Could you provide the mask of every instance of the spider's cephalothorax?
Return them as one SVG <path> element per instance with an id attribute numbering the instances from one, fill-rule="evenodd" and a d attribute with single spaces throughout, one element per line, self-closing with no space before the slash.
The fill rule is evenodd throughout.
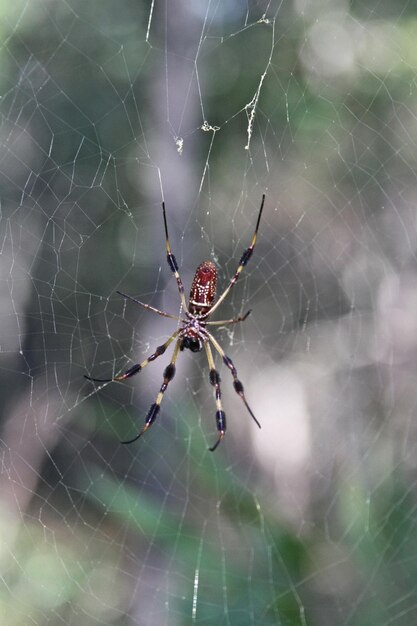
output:
<path id="1" fill-rule="evenodd" d="M 238 378 L 237 371 L 231 359 L 225 353 L 216 339 L 206 328 L 210 325 L 215 326 L 238 323 L 246 319 L 250 311 L 239 317 L 226 320 L 212 321 L 208 319 L 228 294 L 252 255 L 256 243 L 257 235 L 265 199 L 264 193 L 251 243 L 244 251 L 234 275 L 220 297 L 214 302 L 216 293 L 217 269 L 213 262 L 205 261 L 198 266 L 192 283 L 188 307 L 185 300 L 183 284 L 179 272 L 177 261 L 170 248 L 165 207 L 162 203 L 166 243 L 167 262 L 176 279 L 182 307 L 185 313 L 185 318 L 172 315 L 140 301 L 133 297 L 118 291 L 120 295 L 162 316 L 177 320 L 181 324 L 163 345 L 156 347 L 156 351 L 140 363 L 135 364 L 123 373 L 110 379 L 97 379 L 85 376 L 89 380 L 101 383 L 125 380 L 136 374 L 166 351 L 167 347 L 175 340 L 175 348 L 170 362 L 163 372 L 163 382 L 155 401 L 150 407 L 142 430 L 132 439 L 122 442 L 127 444 L 135 441 L 153 424 L 159 413 L 163 396 L 176 371 L 175 365 L 179 352 L 188 349 L 193 352 L 198 352 L 205 348 L 209 368 L 209 382 L 214 387 L 216 403 L 216 424 L 219 435 L 215 444 L 209 448 L 211 452 L 216 449 L 226 432 L 226 415 L 222 408 L 220 381 L 220 376 L 215 367 L 211 346 L 216 350 L 232 374 L 234 388 L 259 428 L 259 423 L 246 401 L 243 384 Z"/>

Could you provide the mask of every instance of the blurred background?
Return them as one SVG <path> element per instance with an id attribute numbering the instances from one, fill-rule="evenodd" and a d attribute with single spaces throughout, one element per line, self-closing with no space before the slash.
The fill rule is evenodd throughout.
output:
<path id="1" fill-rule="evenodd" d="M 0 5 L 0 271 L 1 463 L 0 486 L 0 622 L 8 625 L 208 625 L 357 626 L 410 625 L 417 618 L 417 383 L 417 173 L 417 6 L 392 0 L 259 0 L 187 1 L 138 0 L 1 0 Z M 147 358 L 175 329 L 177 323 L 124 301 L 117 289 L 176 315 L 180 313 L 179 292 L 166 262 L 161 203 L 165 199 L 172 247 L 188 294 L 195 268 L 205 258 L 217 263 L 220 290 L 224 289 L 251 239 L 263 192 L 267 197 L 255 254 L 215 317 L 222 320 L 253 310 L 244 324 L 215 328 L 215 336 L 236 365 L 249 402 L 263 429 L 258 430 L 233 388 L 231 375 L 217 354 L 229 431 L 214 454 L 207 450 L 216 440 L 215 407 L 205 354 L 183 351 L 157 421 L 138 442 L 126 447 L 118 443 L 137 434 L 160 387 L 169 352 L 132 379 L 102 386 L 85 380 L 84 374 L 106 379 Z"/>

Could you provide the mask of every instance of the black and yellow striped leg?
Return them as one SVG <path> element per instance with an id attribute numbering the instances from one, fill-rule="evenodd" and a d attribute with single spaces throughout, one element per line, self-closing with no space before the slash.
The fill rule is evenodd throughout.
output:
<path id="1" fill-rule="evenodd" d="M 148 304 L 144 303 L 137 299 L 131 296 L 120 291 L 117 291 L 118 294 L 131 301 L 150 311 L 157 313 L 158 315 L 173 319 L 179 321 L 181 318 L 172 314 L 162 311 Z"/>
<path id="2" fill-rule="evenodd" d="M 145 423 L 141 431 L 133 438 L 129 440 L 121 442 L 123 444 L 129 444 L 134 442 L 139 439 L 142 435 L 153 423 L 156 419 L 159 413 L 162 400 L 165 392 L 169 384 L 175 376 L 176 369 L 175 364 L 178 355 L 180 344 L 180 340 L 177 340 L 171 360 L 167 367 L 165 369 L 163 375 L 163 382 L 159 392 L 155 401 L 151 406 L 148 412 Z"/>
<path id="3" fill-rule="evenodd" d="M 229 320 L 209 321 L 205 322 L 206 325 L 224 325 L 233 324 L 245 321 L 251 312 L 251 310 L 248 310 L 245 314 L 236 318 L 228 319 Z"/>
<path id="4" fill-rule="evenodd" d="M 178 264 L 174 255 L 172 254 L 169 242 L 168 228 L 167 223 L 165 207 L 164 201 L 162 204 L 164 224 L 165 229 L 166 241 L 166 245 L 167 261 L 170 268 L 176 279 L 182 306 L 184 311 L 187 311 L 187 306 L 184 293 L 184 288 L 179 272 Z"/>
<path id="5" fill-rule="evenodd" d="M 241 258 L 237 269 L 229 284 L 209 312 L 210 317 L 214 311 L 226 297 L 233 286 L 237 281 L 240 274 L 247 264 L 252 255 L 256 243 L 258 230 L 264 205 L 265 198 L 265 194 L 263 194 L 260 208 L 258 216 L 254 233 L 252 239 L 251 243 L 247 249 L 243 253 Z"/>
<path id="6" fill-rule="evenodd" d="M 135 375 L 150 363 L 160 356 L 165 352 L 167 348 L 177 336 L 180 330 L 176 330 L 166 342 L 156 348 L 155 352 L 148 357 L 142 362 L 134 365 L 127 370 L 122 374 L 110 379 L 98 379 L 90 377 L 91 376 L 84 375 L 85 378 L 91 381 L 101 383 L 106 383 L 116 381 L 120 382 L 125 380 Z"/>
<path id="7" fill-rule="evenodd" d="M 245 397 L 243 384 L 238 378 L 237 371 L 231 359 L 225 353 L 220 345 L 217 341 L 211 334 L 206 331 L 209 338 L 211 342 L 216 350 L 220 355 L 222 357 L 223 361 L 231 371 L 234 380 L 233 385 L 236 392 L 241 398 L 251 416 L 260 429 L 261 426 L 248 404 Z"/>
<path id="8" fill-rule="evenodd" d="M 214 361 L 210 345 L 207 341 L 204 344 L 209 365 L 209 378 L 211 385 L 215 388 L 216 408 L 216 426 L 219 433 L 219 437 L 214 445 L 208 449 L 213 452 L 218 446 L 224 437 L 226 430 L 226 415 L 222 408 L 221 398 L 220 377 L 215 367 Z"/>

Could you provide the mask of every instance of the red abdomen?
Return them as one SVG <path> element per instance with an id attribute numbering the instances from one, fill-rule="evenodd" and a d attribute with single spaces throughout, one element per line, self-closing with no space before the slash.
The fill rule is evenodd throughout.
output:
<path id="1" fill-rule="evenodd" d="M 189 306 L 190 313 L 197 314 L 206 313 L 213 304 L 216 293 L 217 271 L 215 264 L 210 261 L 205 261 L 198 266 L 191 286 Z"/>

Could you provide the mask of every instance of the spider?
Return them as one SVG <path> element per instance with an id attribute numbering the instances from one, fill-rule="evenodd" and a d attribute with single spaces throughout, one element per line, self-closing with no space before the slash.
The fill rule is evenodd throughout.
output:
<path id="1" fill-rule="evenodd" d="M 161 316 L 173 319 L 180 323 L 178 327 L 165 343 L 157 347 L 155 351 L 142 362 L 134 365 L 121 374 L 109 379 L 98 379 L 85 375 L 88 380 L 99 383 L 106 383 L 116 381 L 123 381 L 135 375 L 165 352 L 169 345 L 175 341 L 175 345 L 171 360 L 163 372 L 163 382 L 155 401 L 150 407 L 143 427 L 135 437 L 120 443 L 129 444 L 137 441 L 155 421 L 160 411 L 160 406 L 167 387 L 174 377 L 176 370 L 175 365 L 179 352 L 188 349 L 192 352 L 201 352 L 204 346 L 209 366 L 209 380 L 215 391 L 216 407 L 215 419 L 219 435 L 216 442 L 209 450 L 214 451 L 225 436 L 226 428 L 226 416 L 222 406 L 221 397 L 220 376 L 215 367 L 211 345 L 217 351 L 232 374 L 234 389 L 240 397 L 249 413 L 259 428 L 261 426 L 248 404 L 244 392 L 243 384 L 238 378 L 237 371 L 230 357 L 226 355 L 223 349 L 216 339 L 208 330 L 206 326 L 216 326 L 243 322 L 252 311 L 248 310 L 243 316 L 226 320 L 209 321 L 209 318 L 227 296 L 251 257 L 257 240 L 257 235 L 265 200 L 265 194 L 263 194 L 255 229 L 250 245 L 243 253 L 235 273 L 224 291 L 215 302 L 217 271 L 215 264 L 210 261 L 204 261 L 198 266 L 192 283 L 188 306 L 185 299 L 184 289 L 176 259 L 171 250 L 169 240 L 165 206 L 163 201 L 162 207 L 166 241 L 167 262 L 176 280 L 182 307 L 186 317 L 176 316 L 156 308 L 118 290 L 119 295 Z"/>

